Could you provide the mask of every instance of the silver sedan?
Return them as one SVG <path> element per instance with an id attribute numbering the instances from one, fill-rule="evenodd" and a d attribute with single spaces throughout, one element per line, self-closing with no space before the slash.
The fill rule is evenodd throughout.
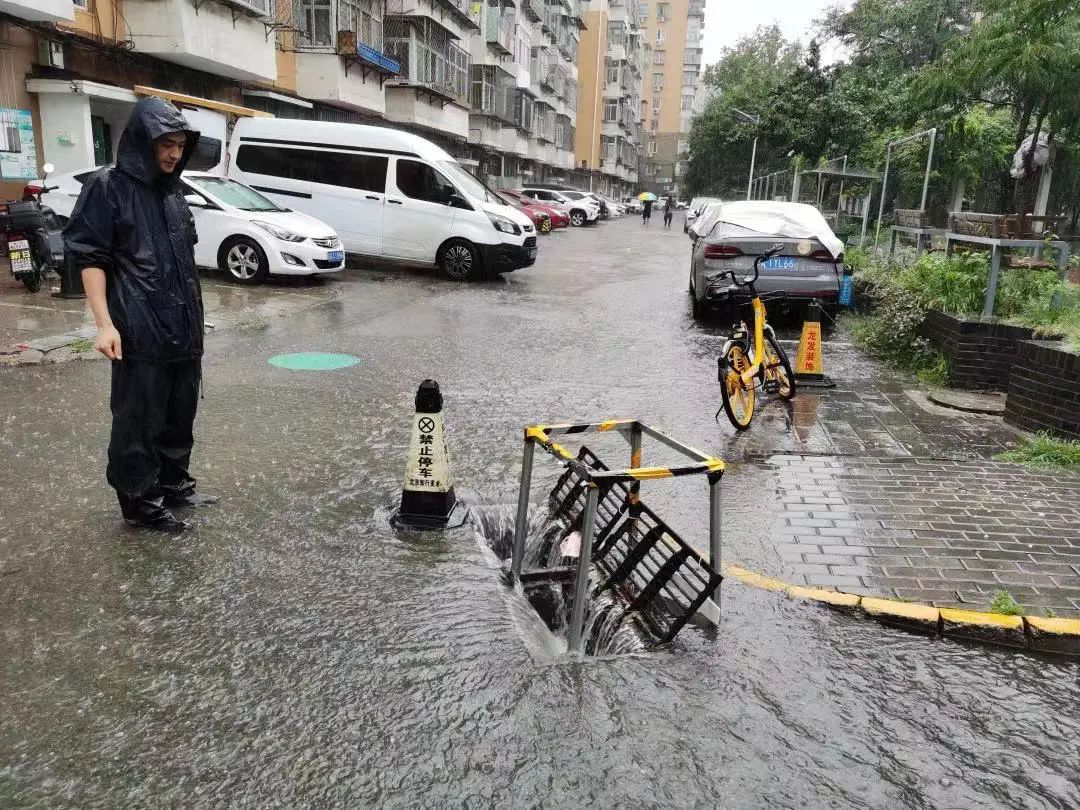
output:
<path id="1" fill-rule="evenodd" d="M 694 242 L 689 283 L 694 318 L 705 318 L 714 308 L 732 304 L 728 272 L 752 274 L 754 258 L 778 243 L 786 246 L 782 252 L 762 263 L 757 288 L 760 293 L 785 292 L 789 301 L 797 304 L 817 300 L 829 309 L 834 309 L 838 300 L 843 261 L 843 246 L 816 208 L 805 204 L 764 201 L 750 201 L 708 205 L 688 231 Z"/>

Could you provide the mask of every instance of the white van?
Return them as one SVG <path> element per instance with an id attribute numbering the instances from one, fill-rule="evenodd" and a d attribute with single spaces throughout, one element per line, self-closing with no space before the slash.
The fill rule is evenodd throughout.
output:
<path id="1" fill-rule="evenodd" d="M 313 216 L 333 227 L 348 253 L 409 263 L 437 265 L 449 278 L 479 280 L 534 264 L 537 252 L 536 230 L 528 216 L 506 205 L 444 150 L 421 137 L 395 129 L 352 124 L 269 118 L 242 118 L 235 127 L 230 148 L 228 175 L 287 207 Z"/>

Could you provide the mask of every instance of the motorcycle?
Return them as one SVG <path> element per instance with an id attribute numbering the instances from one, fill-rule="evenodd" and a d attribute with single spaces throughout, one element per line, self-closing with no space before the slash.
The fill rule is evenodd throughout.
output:
<path id="1" fill-rule="evenodd" d="M 41 195 L 58 187 L 45 185 L 44 178 L 42 184 L 25 193 L 23 199 L 0 204 L 0 229 L 5 243 L 12 274 L 25 285 L 30 292 L 38 292 L 50 269 L 59 275 L 63 272 L 64 254 L 61 223 L 55 212 L 47 206 L 41 204 Z M 46 178 L 55 168 L 51 163 L 43 166 Z"/>

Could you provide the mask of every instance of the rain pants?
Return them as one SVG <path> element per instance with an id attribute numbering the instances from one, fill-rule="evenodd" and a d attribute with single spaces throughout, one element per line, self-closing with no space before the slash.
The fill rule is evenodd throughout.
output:
<path id="1" fill-rule="evenodd" d="M 121 339 L 122 360 L 113 361 L 111 404 L 113 419 L 107 478 L 116 491 L 126 516 L 137 516 L 140 503 L 171 493 L 181 494 L 193 490 L 195 483 L 188 473 L 203 354 L 203 306 L 193 247 L 197 239 L 192 215 L 184 199 L 180 175 L 196 148 L 198 134 L 172 104 L 159 98 L 145 98 L 136 104 L 121 138 L 115 167 L 101 169 L 87 180 L 64 233 L 65 249 L 77 268 L 98 267 L 105 272 L 108 310 Z M 188 135 L 184 152 L 175 170 L 168 176 L 158 171 L 152 141 L 165 134 L 180 131 Z"/>

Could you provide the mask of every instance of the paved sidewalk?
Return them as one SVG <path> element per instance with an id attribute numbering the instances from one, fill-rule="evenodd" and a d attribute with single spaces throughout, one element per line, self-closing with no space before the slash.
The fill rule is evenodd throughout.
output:
<path id="1" fill-rule="evenodd" d="M 33 294 L 8 274 L 6 265 L 0 263 L 0 365 L 63 361 L 71 359 L 95 359 L 99 357 L 91 350 L 69 351 L 71 344 L 91 338 L 95 332 L 89 311 L 84 299 L 62 299 L 53 295 L 58 289 L 59 280 L 54 276 L 49 279 L 51 286 Z M 206 321 L 218 329 L 258 325 L 276 317 L 292 314 L 336 299 L 341 293 L 336 279 L 285 278 L 250 287 L 230 283 L 220 275 L 203 272 L 201 279 Z"/>
<path id="2" fill-rule="evenodd" d="M 777 468 L 779 500 L 783 503 L 772 532 L 780 570 L 766 571 L 789 581 L 867 595 L 879 595 L 927 603 L 987 609 L 996 591 L 1005 590 L 1029 613 L 1055 612 L 1061 616 L 1080 616 L 1080 474 L 1033 470 L 1016 464 L 916 458 L 849 458 L 777 455 L 768 461 Z"/>

